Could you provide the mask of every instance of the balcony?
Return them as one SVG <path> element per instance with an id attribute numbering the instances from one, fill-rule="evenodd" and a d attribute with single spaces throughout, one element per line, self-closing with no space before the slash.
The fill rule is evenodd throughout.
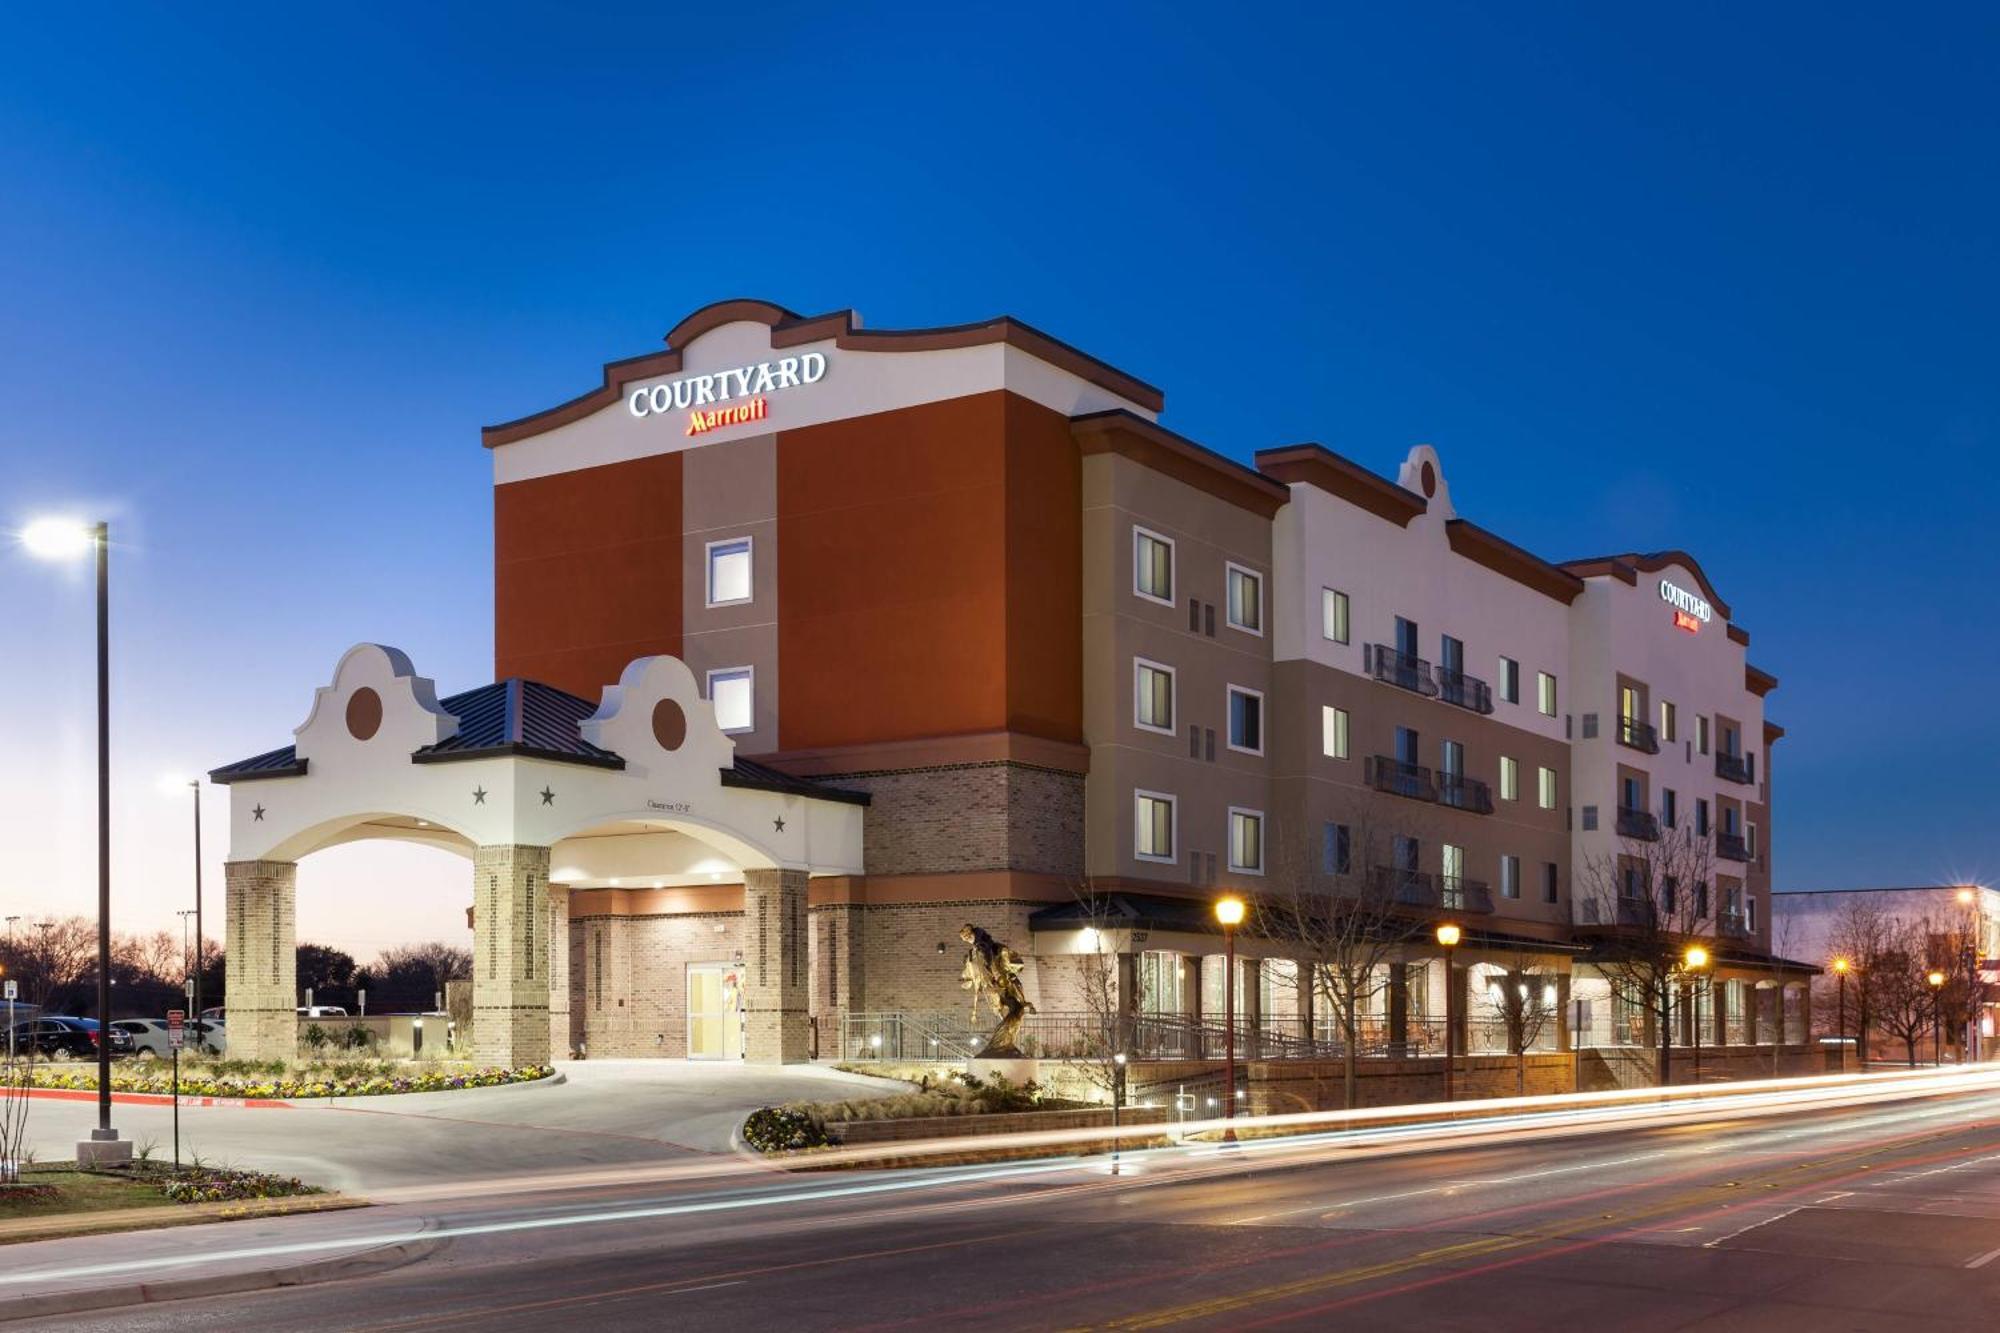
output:
<path id="1" fill-rule="evenodd" d="M 1446 911 L 1489 915 L 1494 910 L 1489 886 L 1486 882 L 1463 877 L 1446 875 L 1438 879 L 1438 906 Z"/>
<path id="2" fill-rule="evenodd" d="M 1494 711 L 1491 690 L 1486 682 L 1458 671 L 1452 671 L 1440 666 L 1435 673 L 1440 696 L 1443 701 L 1480 714 L 1490 714 Z"/>
<path id="3" fill-rule="evenodd" d="M 1365 780 L 1377 790 L 1417 800 L 1436 802 L 1440 798 L 1430 769 L 1384 756 L 1370 756 L 1365 768 Z"/>
<path id="4" fill-rule="evenodd" d="M 1651 901 L 1644 897 L 1626 896 L 1622 894 L 1610 903 L 1597 899 L 1586 899 L 1580 904 L 1582 911 L 1582 924 L 1596 926 L 1647 927 L 1654 921 Z"/>
<path id="5" fill-rule="evenodd" d="M 1405 655 L 1385 645 L 1377 644 L 1372 646 L 1372 672 L 1376 679 L 1428 697 L 1438 697 L 1439 688 L 1433 676 L 1431 665 L 1421 658 Z"/>
<path id="6" fill-rule="evenodd" d="M 1660 837 L 1660 829 L 1657 818 L 1648 811 L 1620 808 L 1617 813 L 1616 822 L 1617 833 L 1622 837 L 1655 843 Z"/>
<path id="7" fill-rule="evenodd" d="M 1715 771 L 1718 778 L 1742 785 L 1754 785 L 1754 776 L 1750 762 L 1743 757 L 1719 751 L 1715 757 Z"/>
<path id="8" fill-rule="evenodd" d="M 1481 780 L 1460 774 L 1442 773 L 1436 776 L 1437 799 L 1440 804 L 1476 814 L 1491 815 L 1495 809 L 1489 785 Z"/>
<path id="9" fill-rule="evenodd" d="M 1390 866 L 1374 866 L 1370 875 L 1371 886 L 1376 893 L 1386 896 L 1397 905 L 1415 907 L 1436 908 L 1439 898 L 1434 877 L 1427 872 Z"/>
<path id="10" fill-rule="evenodd" d="M 1650 755 L 1659 753 L 1659 743 L 1656 729 L 1650 724 L 1637 718 L 1620 717 L 1617 722 L 1617 739 L 1619 744 Z"/>
<path id="11" fill-rule="evenodd" d="M 1725 832 L 1717 832 L 1716 837 L 1716 853 L 1721 859 L 1748 863 L 1751 859 L 1745 840 L 1742 836 Z"/>
<path id="12" fill-rule="evenodd" d="M 1745 916 L 1742 912 L 1723 911 L 1717 915 L 1717 935 L 1738 939 L 1749 939 L 1752 933 Z"/>

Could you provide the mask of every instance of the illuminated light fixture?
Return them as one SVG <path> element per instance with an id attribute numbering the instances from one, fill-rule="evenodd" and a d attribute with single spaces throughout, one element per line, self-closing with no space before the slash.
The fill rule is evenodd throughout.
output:
<path id="1" fill-rule="evenodd" d="M 1437 943 L 1446 948 L 1452 948 L 1458 945 L 1462 937 L 1461 928 L 1455 924 L 1447 923 L 1437 927 L 1436 934 Z"/>
<path id="2" fill-rule="evenodd" d="M 1676 629 L 1691 633 L 1698 633 L 1701 627 L 1701 622 L 1695 617 L 1683 611 L 1674 610 L 1674 625 Z"/>
<path id="3" fill-rule="evenodd" d="M 1961 886 L 1957 892 L 1957 900 L 1960 904 L 1969 905 L 1974 901 L 1976 895 L 1973 886 Z"/>
<path id="4" fill-rule="evenodd" d="M 1085 926 L 1079 933 L 1079 944 L 1085 951 L 1096 952 L 1101 942 L 1101 934 L 1096 928 Z"/>
<path id="5" fill-rule="evenodd" d="M 1216 918 L 1219 923 L 1227 927 L 1233 927 L 1242 923 L 1246 913 L 1246 905 L 1241 898 L 1230 896 L 1217 900 L 1214 909 Z"/>
<path id="6" fill-rule="evenodd" d="M 1850 961 L 1844 957 L 1834 958 L 1831 964 L 1831 968 L 1836 974 L 1843 975 L 1847 973 L 1851 967 Z"/>
<path id="7" fill-rule="evenodd" d="M 1942 971 L 1933 969 L 1927 974 L 1926 981 L 1932 988 L 1939 988 L 1944 984 L 1945 976 Z"/>
<path id="8" fill-rule="evenodd" d="M 1684 957 L 1685 966 L 1691 970 L 1699 970 L 1707 965 L 1710 960 L 1709 952 L 1701 945 L 1692 945 L 1686 951 Z"/>
<path id="9" fill-rule="evenodd" d="M 59 560 L 77 558 L 91 550 L 96 539 L 93 529 L 81 521 L 63 518 L 45 518 L 30 523 L 21 533 L 21 543 L 32 555 L 42 559 Z"/>

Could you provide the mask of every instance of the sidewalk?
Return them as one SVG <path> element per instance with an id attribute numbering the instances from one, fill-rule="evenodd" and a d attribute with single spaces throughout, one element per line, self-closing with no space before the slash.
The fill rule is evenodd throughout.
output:
<path id="1" fill-rule="evenodd" d="M 356 1207 L 347 1199 L 341 1209 L 223 1222 L 208 1222 L 123 1233 L 114 1247 L 78 1245 L 74 1238 L 15 1243 L 0 1251 L 0 1322 L 325 1281 L 389 1270 L 423 1257 L 436 1243 L 423 1237 L 430 1224 L 415 1210 L 398 1207 Z M 243 1208 L 241 1204 L 194 1207 Z"/>

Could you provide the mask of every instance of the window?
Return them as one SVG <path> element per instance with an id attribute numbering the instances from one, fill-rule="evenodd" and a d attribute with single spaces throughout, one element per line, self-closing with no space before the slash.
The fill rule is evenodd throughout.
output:
<path id="1" fill-rule="evenodd" d="M 1709 726 L 1709 718 L 1704 715 L 1697 715 L 1696 721 L 1695 744 L 1697 753 L 1707 755 L 1710 751 Z"/>
<path id="2" fill-rule="evenodd" d="M 1595 831 L 1598 826 L 1598 806 L 1594 804 L 1587 804 L 1582 807 L 1581 814 L 1581 826 L 1584 831 Z"/>
<path id="3" fill-rule="evenodd" d="M 1746 929 L 1754 933 L 1757 928 L 1757 901 L 1755 895 L 1745 894 L 1744 899 L 1744 918 Z"/>
<path id="4" fill-rule="evenodd" d="M 1329 641 L 1345 644 L 1350 642 L 1350 607 L 1348 594 L 1327 587 L 1323 592 L 1323 637 Z"/>
<path id="5" fill-rule="evenodd" d="M 1263 868 L 1262 853 L 1262 812 L 1231 808 L 1229 812 L 1229 863 L 1232 870 L 1250 873 L 1261 873 Z"/>
<path id="6" fill-rule="evenodd" d="M 1521 864 L 1519 856 L 1503 855 L 1500 859 L 1500 890 L 1502 898 L 1518 900 L 1521 894 L 1520 875 Z"/>
<path id="7" fill-rule="evenodd" d="M 1546 672 L 1537 672 L 1538 690 L 1538 705 L 1540 713 L 1549 717 L 1556 717 L 1558 709 L 1556 676 Z"/>
<path id="8" fill-rule="evenodd" d="M 1455 676 L 1464 674 L 1464 647 L 1462 641 L 1450 635 L 1443 635 L 1441 639 L 1439 664 L 1442 670 Z"/>
<path id="9" fill-rule="evenodd" d="M 1695 809 L 1695 833 L 1699 836 L 1707 836 L 1710 830 L 1709 804 L 1706 798 L 1697 798 Z"/>
<path id="10" fill-rule="evenodd" d="M 1556 771 L 1547 767 L 1538 767 L 1538 803 L 1540 808 L 1551 810 L 1556 809 L 1557 797 Z"/>
<path id="11" fill-rule="evenodd" d="M 1170 539 L 1142 528 L 1134 527 L 1134 593 L 1138 596 L 1170 606 L 1174 604 L 1174 544 Z"/>
<path id="12" fill-rule="evenodd" d="M 1622 776 L 1620 780 L 1620 811 L 1644 811 L 1646 806 L 1643 782 L 1639 778 L 1631 776 Z"/>
<path id="13" fill-rule="evenodd" d="M 1500 759 L 1499 774 L 1499 787 L 1501 800 L 1517 800 L 1519 796 L 1518 760 L 1503 755 Z"/>
<path id="14" fill-rule="evenodd" d="M 1705 881 L 1699 881 L 1696 886 L 1695 895 L 1695 914 L 1697 918 L 1706 918 L 1709 914 L 1709 884 Z"/>
<path id="15" fill-rule="evenodd" d="M 750 731 L 754 724 L 753 705 L 753 667 L 743 667 L 713 670 L 707 673 L 708 696 L 713 708 L 718 727 L 726 733 Z"/>
<path id="16" fill-rule="evenodd" d="M 1519 704 L 1520 670 L 1518 661 L 1502 655 L 1499 660 L 1498 684 L 1501 701 Z"/>
<path id="17" fill-rule="evenodd" d="M 1677 795 L 1673 789 L 1663 789 L 1661 813 L 1663 825 L 1668 828 L 1674 828 L 1677 824 Z"/>
<path id="18" fill-rule="evenodd" d="M 1348 711 L 1332 706 L 1323 706 L 1322 711 L 1323 752 L 1325 756 L 1337 759 L 1349 759 L 1350 719 Z"/>
<path id="19" fill-rule="evenodd" d="M 1559 869 L 1556 863 L 1543 863 L 1542 874 L 1543 902 L 1552 904 L 1559 901 Z"/>
<path id="20" fill-rule="evenodd" d="M 712 607 L 750 602 L 753 595 L 752 572 L 752 539 L 745 538 L 707 543 L 707 605 Z"/>
<path id="21" fill-rule="evenodd" d="M 1322 872 L 1330 874 L 1346 874 L 1351 872 L 1351 832 L 1348 825 L 1328 821 L 1323 827 L 1322 856 Z"/>
<path id="22" fill-rule="evenodd" d="M 1663 743 L 1671 743 L 1677 741 L 1677 716 L 1675 706 L 1669 701 L 1661 700 L 1660 705 L 1659 739 Z"/>
<path id="23" fill-rule="evenodd" d="M 1140 998 L 1140 1012 L 1152 1015 L 1177 1015 L 1183 1012 L 1183 992 L 1184 970 L 1180 954 L 1165 951 L 1147 950 L 1140 953 L 1137 961 L 1136 980 Z"/>
<path id="24" fill-rule="evenodd" d="M 1242 687 L 1228 686 L 1228 744 L 1230 749 L 1253 754 L 1261 754 L 1263 750 L 1261 716 L 1263 697 L 1259 692 Z"/>
<path id="25" fill-rule="evenodd" d="M 1619 693 L 1619 716 L 1621 721 L 1634 722 L 1642 720 L 1643 710 L 1638 690 L 1630 686 L 1621 686 Z"/>
<path id="26" fill-rule="evenodd" d="M 1262 635 L 1261 602 L 1261 575 L 1231 563 L 1227 567 L 1227 624 L 1250 633 Z"/>
<path id="27" fill-rule="evenodd" d="M 1746 824 L 1746 848 L 1749 856 L 1754 859 L 1758 854 L 1757 825 L 1753 822 Z"/>
<path id="28" fill-rule="evenodd" d="M 1175 674 L 1172 668 L 1143 659 L 1135 659 L 1134 724 L 1141 729 L 1175 735 Z"/>
<path id="29" fill-rule="evenodd" d="M 1174 862 L 1176 855 L 1176 802 L 1172 796 L 1138 790 L 1135 794 L 1135 855 L 1138 859 L 1159 862 Z"/>

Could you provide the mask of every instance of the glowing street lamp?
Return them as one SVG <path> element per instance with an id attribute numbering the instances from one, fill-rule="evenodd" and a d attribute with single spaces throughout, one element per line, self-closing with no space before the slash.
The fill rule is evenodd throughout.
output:
<path id="1" fill-rule="evenodd" d="M 1957 889 L 1956 901 L 1967 910 L 1968 921 L 1963 952 L 1967 986 L 1967 1020 L 1963 1047 L 1964 1057 L 1969 1063 L 1979 1060 L 1981 991 L 1978 975 L 1981 931 L 1977 886 L 1964 884 Z"/>
<path id="2" fill-rule="evenodd" d="M 23 547 L 36 558 L 55 561 L 75 559 L 94 552 L 96 577 L 98 797 L 98 938 L 97 983 L 98 1124 L 87 1144 L 79 1144 L 79 1159 L 91 1162 L 130 1160 L 130 1142 L 120 1140 L 111 1124 L 110 829 L 109 734 L 109 623 L 108 524 L 88 524 L 73 520 L 49 518 L 33 522 L 20 534 Z"/>
<path id="3" fill-rule="evenodd" d="M 1927 973 L 1926 981 L 1931 989 L 1933 1000 L 1934 1066 L 1941 1067 L 1942 1061 L 1941 1004 L 1941 994 L 1946 975 L 1940 970 L 1934 968 Z"/>
<path id="4" fill-rule="evenodd" d="M 1445 951 L 1446 965 L 1446 988 L 1444 1098 L 1448 1103 L 1454 1100 L 1455 1052 L 1455 1001 L 1457 986 L 1454 962 L 1455 950 L 1462 937 L 1461 927 L 1452 923 L 1438 925 L 1435 934 L 1436 940 Z"/>
<path id="5" fill-rule="evenodd" d="M 1245 920 L 1246 904 L 1239 896 L 1225 896 L 1214 903 L 1214 911 L 1225 937 L 1225 1066 L 1226 1092 L 1224 1098 L 1224 1120 L 1233 1120 L 1236 1102 L 1235 1029 L 1235 929 Z M 1223 1141 L 1234 1142 L 1233 1126 L 1225 1130 Z"/>
<path id="6" fill-rule="evenodd" d="M 1837 1034 L 1843 1045 L 1846 1039 L 1845 1022 L 1846 1007 L 1845 995 L 1848 972 L 1852 969 L 1850 960 L 1843 956 L 1832 960 L 1831 967 L 1837 978 L 1838 1014 Z"/>
<path id="7" fill-rule="evenodd" d="M 1710 955 L 1704 947 L 1698 944 L 1689 946 L 1683 956 L 1684 969 L 1695 976 L 1691 997 L 1691 1021 L 1694 1067 L 1694 1081 L 1698 1086 L 1701 1082 L 1701 1018 L 1699 1005 L 1700 989 L 1700 972 L 1710 962 Z"/>

